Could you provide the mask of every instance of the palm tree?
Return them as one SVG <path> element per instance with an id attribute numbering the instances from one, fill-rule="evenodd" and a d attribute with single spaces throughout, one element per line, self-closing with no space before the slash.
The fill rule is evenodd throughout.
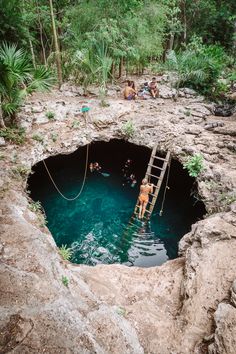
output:
<path id="1" fill-rule="evenodd" d="M 178 54 L 176 54 L 172 49 L 167 56 L 167 61 L 166 65 L 169 70 L 175 72 L 177 81 L 176 79 L 175 85 L 177 90 L 177 97 L 179 93 L 179 88 L 184 85 L 190 83 L 196 88 L 202 84 L 206 81 L 209 75 L 208 70 L 206 59 L 204 56 L 197 56 L 194 52 L 187 50 Z"/>
<path id="2" fill-rule="evenodd" d="M 53 77 L 51 75 L 50 71 L 43 66 L 38 66 L 35 70 L 26 52 L 22 49 L 17 49 L 16 45 L 12 44 L 3 43 L 0 49 L 0 126 L 5 127 L 5 118 L 10 118 L 10 122 L 13 123 L 16 117 L 16 114 L 28 94 L 38 90 L 42 91 L 50 89 L 54 81 Z"/>

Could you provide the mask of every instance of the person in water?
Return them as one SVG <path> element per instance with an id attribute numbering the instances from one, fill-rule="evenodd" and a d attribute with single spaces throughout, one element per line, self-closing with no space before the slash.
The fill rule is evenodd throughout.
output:
<path id="1" fill-rule="evenodd" d="M 131 159 L 127 159 L 124 166 L 122 170 L 123 174 L 123 178 L 122 185 L 125 186 L 130 180 L 130 176 L 132 173 L 132 161 Z"/>
<path id="2" fill-rule="evenodd" d="M 149 182 L 145 179 L 143 179 L 140 187 L 139 202 L 139 219 L 143 219 L 149 199 L 149 193 L 153 193 L 153 184 L 147 183 Z"/>
<path id="3" fill-rule="evenodd" d="M 100 172 L 101 168 L 101 167 L 98 162 L 93 162 L 95 163 L 90 163 L 89 168 L 91 172 L 98 171 L 96 172 Z"/>

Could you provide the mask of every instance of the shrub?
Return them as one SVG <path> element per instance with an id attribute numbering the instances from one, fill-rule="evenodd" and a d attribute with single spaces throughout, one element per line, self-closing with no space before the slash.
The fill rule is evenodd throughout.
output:
<path id="1" fill-rule="evenodd" d="M 188 158 L 188 159 L 184 164 L 184 169 L 187 169 L 188 172 L 191 177 L 197 177 L 201 171 L 202 171 L 204 167 L 203 166 L 203 159 L 202 155 L 198 154 L 196 154 L 193 156 Z"/>
<path id="2" fill-rule="evenodd" d="M 51 111 L 47 111 L 49 112 L 46 112 L 46 117 L 50 120 L 55 120 L 55 113 Z"/>
<path id="3" fill-rule="evenodd" d="M 22 166 L 18 166 L 12 169 L 13 174 L 17 177 L 19 177 L 26 178 L 30 172 L 30 169 L 28 167 L 21 165 Z"/>
<path id="4" fill-rule="evenodd" d="M 71 128 L 76 129 L 78 129 L 80 125 L 80 122 L 79 121 L 75 119 L 75 121 L 74 119 L 71 125 Z"/>
<path id="5" fill-rule="evenodd" d="M 65 276 L 62 276 L 61 280 L 63 285 L 67 287 L 68 287 L 69 283 L 69 279 Z"/>
<path id="6" fill-rule="evenodd" d="M 123 134 L 126 138 L 130 138 L 134 135 L 135 131 L 135 127 L 132 121 L 131 120 L 127 121 L 127 122 L 123 124 L 122 128 L 122 132 Z"/>
<path id="7" fill-rule="evenodd" d="M 32 136 L 32 140 L 33 139 L 41 143 L 45 142 L 44 141 L 43 137 L 41 135 L 37 134 L 36 134 Z"/>
<path id="8" fill-rule="evenodd" d="M 18 145 L 21 145 L 25 143 L 26 137 L 25 130 L 22 128 L 2 128 L 4 129 L 0 129 L 0 137 L 2 137 L 8 141 L 9 141 Z"/>
<path id="9" fill-rule="evenodd" d="M 52 141 L 55 142 L 57 141 L 58 135 L 57 133 L 52 133 L 51 136 Z"/>
<path id="10" fill-rule="evenodd" d="M 31 201 L 29 205 L 29 209 L 33 212 L 37 213 L 42 212 L 42 206 L 40 202 L 41 201 L 33 202 L 35 201 Z"/>
<path id="11" fill-rule="evenodd" d="M 177 88 L 186 86 L 197 90 L 205 94 L 210 94 L 212 90 L 223 70 L 227 66 L 228 58 L 223 48 L 218 45 L 213 45 L 207 46 L 202 44 L 194 45 L 191 42 L 186 48 L 186 50 L 178 52 L 171 51 L 168 53 L 166 67 L 167 69 L 176 73 L 177 77 L 175 84 Z"/>
<path id="12" fill-rule="evenodd" d="M 66 246 L 67 245 L 63 245 L 59 248 L 59 252 L 63 259 L 66 260 L 70 260 L 73 253 L 72 249 Z"/>

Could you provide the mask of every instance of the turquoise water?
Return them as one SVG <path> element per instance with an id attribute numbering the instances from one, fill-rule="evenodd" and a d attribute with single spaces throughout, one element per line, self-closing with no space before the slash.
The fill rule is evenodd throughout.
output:
<path id="1" fill-rule="evenodd" d="M 194 199 L 190 198 L 190 192 L 193 180 L 189 178 L 179 163 L 173 162 L 171 171 L 169 185 L 171 189 L 168 191 L 163 216 L 159 217 L 160 203 L 163 191 L 156 206 L 151 220 L 148 225 L 143 225 L 139 220 L 135 221 L 136 227 L 127 226 L 134 209 L 139 190 L 139 184 L 145 172 L 151 151 L 124 142 L 114 141 L 109 143 L 96 143 L 90 147 L 90 161 L 99 161 L 102 167 L 102 172 L 109 173 L 106 177 L 96 172 L 92 173 L 88 170 L 86 183 L 81 197 L 74 201 L 70 202 L 61 198 L 50 181 L 42 163 L 37 164 L 34 169 L 35 173 L 29 178 L 29 188 L 32 198 L 41 202 L 47 215 L 48 226 L 58 246 L 65 245 L 73 249 L 72 262 L 93 265 L 101 263 L 121 263 L 138 266 L 147 267 L 161 264 L 167 260 L 177 257 L 178 243 L 181 237 L 190 230 L 191 224 L 203 215 L 204 209 L 203 205 L 194 205 Z M 85 149 L 81 148 L 76 153 L 66 156 L 59 156 L 46 160 L 48 167 L 61 191 L 68 197 L 72 197 L 78 193 L 82 182 L 85 157 Z M 128 185 L 122 186 L 122 168 L 127 158 L 132 158 L 138 183 L 133 189 Z"/>

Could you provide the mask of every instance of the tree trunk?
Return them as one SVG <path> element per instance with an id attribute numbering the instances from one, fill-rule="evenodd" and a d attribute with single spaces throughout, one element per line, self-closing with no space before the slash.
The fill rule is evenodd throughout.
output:
<path id="1" fill-rule="evenodd" d="M 39 28 L 40 40 L 42 52 L 43 62 L 46 67 L 47 67 L 46 53 L 43 39 L 43 28 L 41 20 L 41 12 L 39 8 L 38 1 L 36 1 L 36 3 L 38 19 Z"/>
<path id="2" fill-rule="evenodd" d="M 56 28 L 54 15 L 53 6 L 52 0 L 49 0 L 50 7 L 50 11 L 52 24 L 52 28 L 54 40 L 54 44 L 55 48 L 56 58 L 57 69 L 59 88 L 62 84 L 62 69 L 61 60 L 61 56 L 59 48 L 57 33 Z"/>
<path id="3" fill-rule="evenodd" d="M 170 35 L 169 45 L 169 49 L 170 51 L 173 50 L 174 41 L 175 35 L 176 34 L 172 33 Z"/>
<path id="4" fill-rule="evenodd" d="M 124 62 L 123 57 L 120 58 L 119 69 L 119 78 L 121 78 L 123 74 L 123 66 Z"/>
<path id="5" fill-rule="evenodd" d="M 111 70 L 110 72 L 112 83 L 114 82 L 115 74 L 115 65 L 114 61 L 112 61 Z"/>
<path id="6" fill-rule="evenodd" d="M 183 0 L 181 4 L 182 18 L 183 29 L 183 33 L 182 40 L 185 45 L 187 41 L 187 25 L 186 8 L 186 0 Z"/>
<path id="7" fill-rule="evenodd" d="M 5 123 L 3 118 L 3 114 L 1 106 L 0 107 L 0 128 L 6 128 Z"/>
<path id="8" fill-rule="evenodd" d="M 30 34 L 29 36 L 29 44 L 32 58 L 32 62 L 33 62 L 34 69 L 36 69 L 36 63 L 34 51 L 32 42 L 30 38 Z"/>

